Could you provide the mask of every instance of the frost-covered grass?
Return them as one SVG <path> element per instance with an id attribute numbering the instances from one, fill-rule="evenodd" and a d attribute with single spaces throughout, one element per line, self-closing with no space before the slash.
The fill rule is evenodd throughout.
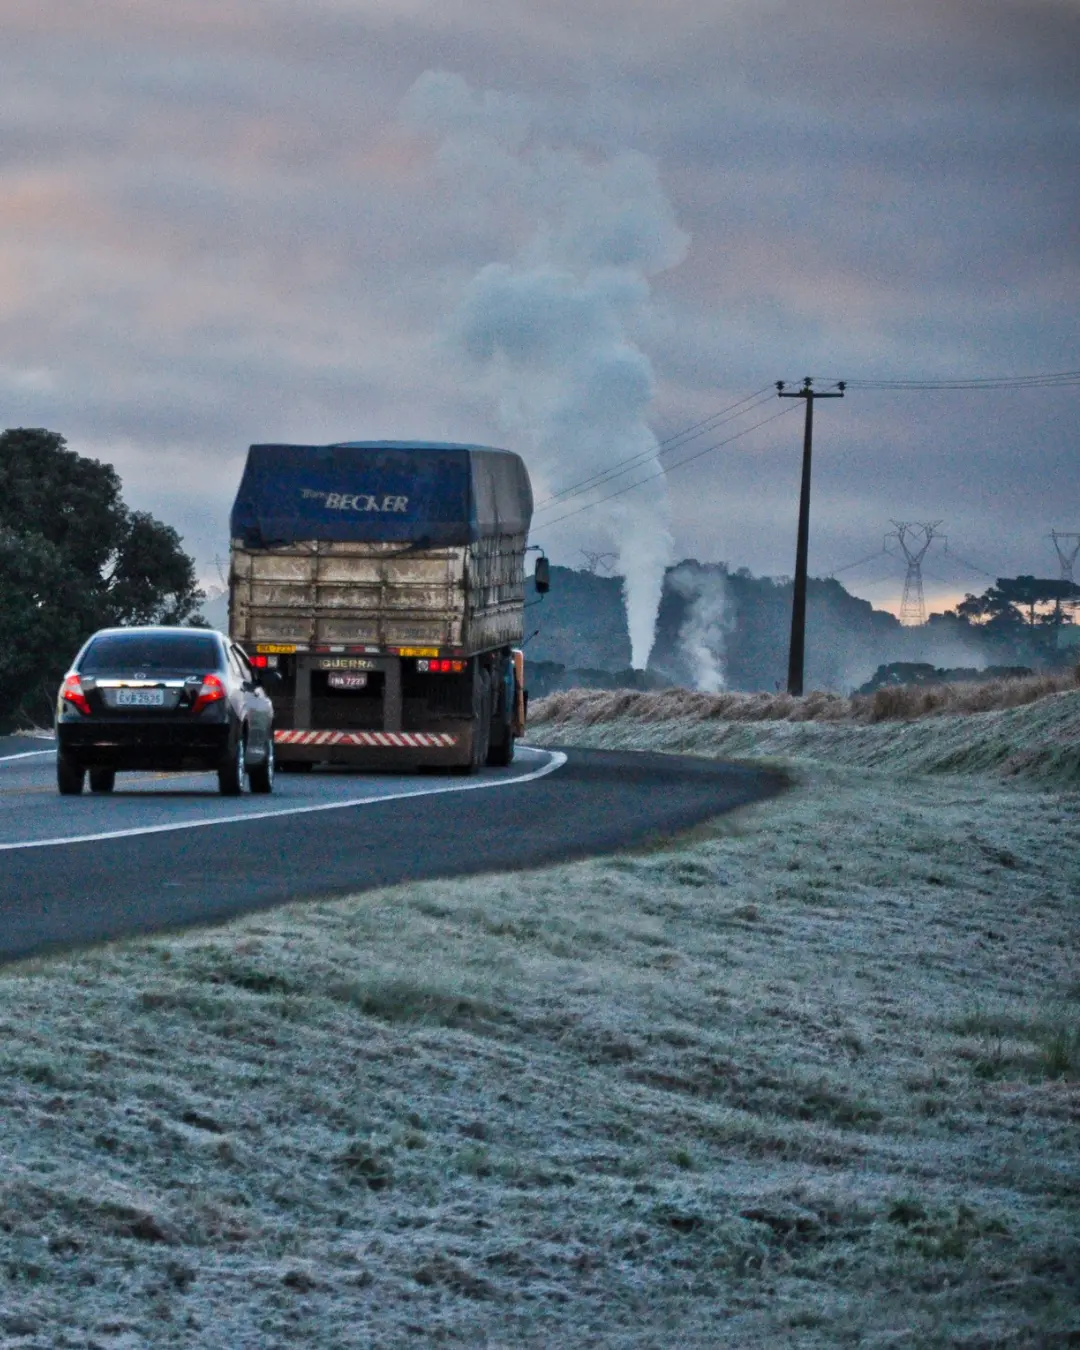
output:
<path id="1" fill-rule="evenodd" d="M 1080 790 L 1080 689 L 1049 693 L 1032 703 L 986 711 L 929 715 L 898 721 L 864 722 L 852 717 L 816 716 L 816 699 L 833 699 L 832 695 L 812 695 L 787 702 L 797 704 L 789 717 L 750 717 L 747 703 L 737 718 L 716 715 L 703 700 L 757 697 L 741 695 L 700 695 L 685 690 L 643 695 L 627 691 L 569 691 L 538 702 L 531 711 L 530 736 L 539 743 L 573 744 L 612 748 L 663 750 L 725 758 L 773 758 L 796 764 L 825 762 L 903 774 L 972 773 Z"/>
<path id="2" fill-rule="evenodd" d="M 883 729 L 843 727 L 835 744 L 798 742 L 797 786 L 785 796 L 650 851 L 513 875 L 417 885 L 284 909 L 200 934 L 144 940 L 6 969 L 1 976 L 0 1343 L 6 1346 L 349 1347 L 363 1346 L 1040 1347 L 1075 1344 L 1080 1327 L 1080 974 L 1076 954 L 1080 827 L 1076 790 L 958 773 L 914 774 L 915 748 L 879 743 L 880 768 L 867 767 L 843 737 Z M 682 746 L 687 727 L 607 723 L 574 735 Z M 968 753 L 1001 735 L 996 723 L 968 719 Z M 1048 716 L 1067 728 L 1072 706 L 1051 699 Z"/>

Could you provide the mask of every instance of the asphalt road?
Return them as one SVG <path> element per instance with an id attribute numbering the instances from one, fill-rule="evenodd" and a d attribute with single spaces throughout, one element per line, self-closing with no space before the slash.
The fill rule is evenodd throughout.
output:
<path id="1" fill-rule="evenodd" d="M 0 960 L 12 960 L 40 951 L 215 921 L 293 900 L 439 876 L 510 870 L 612 851 L 676 833 L 704 820 L 781 790 L 783 778 L 767 771 L 668 755 L 520 748 L 514 766 L 470 779 L 334 772 L 280 776 L 271 797 L 221 798 L 212 774 L 119 775 L 113 795 L 60 798 L 56 791 L 53 752 L 46 742 L 0 737 Z"/>

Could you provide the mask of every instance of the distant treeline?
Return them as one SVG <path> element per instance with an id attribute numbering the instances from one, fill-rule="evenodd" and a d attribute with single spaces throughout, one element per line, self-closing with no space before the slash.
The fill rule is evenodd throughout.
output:
<path id="1" fill-rule="evenodd" d="M 630 646 L 620 579 L 553 566 L 551 591 L 542 605 L 528 611 L 539 630 L 525 649 L 533 672 L 529 684 L 538 693 L 566 687 L 655 687 L 666 685 L 749 691 L 782 689 L 786 679 L 792 593 L 790 579 L 753 576 L 747 569 L 687 560 L 667 570 L 659 611 L 655 641 L 646 672 L 630 671 Z M 847 592 L 836 579 L 810 579 L 808 592 L 806 686 L 848 693 L 867 683 L 879 668 L 901 663 L 938 670 L 1019 667 L 1042 671 L 1074 663 L 1079 650 L 1064 640 L 1080 631 L 1069 623 L 1068 594 L 1060 582 L 1024 577 L 1002 580 L 979 596 L 969 596 L 955 611 L 933 615 L 924 627 L 903 628 L 896 617 Z"/>

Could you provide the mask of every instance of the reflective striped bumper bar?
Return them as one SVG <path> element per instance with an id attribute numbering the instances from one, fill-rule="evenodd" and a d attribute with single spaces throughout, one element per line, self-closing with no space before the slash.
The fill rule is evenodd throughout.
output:
<path id="1" fill-rule="evenodd" d="M 449 733 L 399 732 L 365 732 L 277 730 L 274 735 L 276 745 L 381 747 L 386 748 L 449 748 L 458 744 L 459 738 Z"/>

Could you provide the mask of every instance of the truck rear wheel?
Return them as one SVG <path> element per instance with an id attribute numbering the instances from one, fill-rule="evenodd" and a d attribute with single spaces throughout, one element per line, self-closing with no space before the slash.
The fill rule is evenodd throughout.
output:
<path id="1" fill-rule="evenodd" d="M 500 744 L 490 747 L 487 758 L 487 765 L 495 767 L 507 767 L 513 763 L 515 750 L 515 738 L 507 726 L 504 738 Z"/>
<path id="2" fill-rule="evenodd" d="M 487 762 L 490 747 L 492 704 L 490 676 L 487 671 L 477 671 L 473 697 L 473 715 L 471 725 L 472 740 L 470 759 L 467 764 L 459 766 L 458 772 L 468 775 L 476 774 Z"/>
<path id="3" fill-rule="evenodd" d="M 514 720 L 514 700 L 516 689 L 516 681 L 511 663 L 507 659 L 502 675 L 492 686 L 492 710 L 491 725 L 486 763 L 494 767 L 507 767 L 513 762 L 515 741 L 513 730 Z"/>

